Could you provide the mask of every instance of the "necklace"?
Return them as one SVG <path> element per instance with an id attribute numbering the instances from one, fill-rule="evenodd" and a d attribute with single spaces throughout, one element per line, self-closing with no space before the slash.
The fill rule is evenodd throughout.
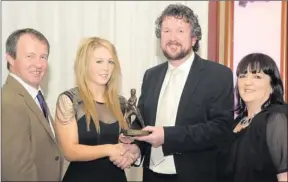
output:
<path id="1" fill-rule="evenodd" d="M 247 117 L 242 118 L 236 126 L 233 131 L 234 133 L 238 133 L 239 132 L 243 129 L 249 126 L 253 119 L 255 115 L 256 115 L 260 112 L 255 113 L 252 117 L 249 118 Z"/>

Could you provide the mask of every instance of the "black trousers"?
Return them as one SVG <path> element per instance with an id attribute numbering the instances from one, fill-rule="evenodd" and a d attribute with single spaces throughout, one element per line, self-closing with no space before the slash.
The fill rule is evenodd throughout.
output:
<path id="1" fill-rule="evenodd" d="M 144 168 L 143 171 L 143 182 L 177 182 L 177 174 L 162 174 L 156 173 L 151 170 L 147 168 Z"/>

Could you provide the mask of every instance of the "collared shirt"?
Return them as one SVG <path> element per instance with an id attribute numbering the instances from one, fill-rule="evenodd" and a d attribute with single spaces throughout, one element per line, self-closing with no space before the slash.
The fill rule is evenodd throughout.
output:
<path id="1" fill-rule="evenodd" d="M 161 101 L 163 103 L 162 96 L 163 98 L 164 91 L 169 82 L 169 79 L 172 73 L 173 72 L 177 72 L 174 77 L 173 86 L 173 96 L 169 97 L 169 99 L 164 101 L 166 102 L 165 111 L 166 115 L 164 118 L 158 114 L 156 114 L 155 126 L 159 125 L 166 126 L 175 126 L 176 119 L 179 102 L 185 85 L 187 79 L 195 56 L 194 52 L 192 52 L 191 56 L 182 64 L 178 67 L 174 67 L 169 61 L 168 64 L 168 68 L 162 86 L 160 94 L 158 101 L 157 112 L 158 113 L 160 112 L 160 109 L 165 109 L 160 106 Z M 160 146 L 160 150 L 152 147 L 151 152 L 150 169 L 157 173 L 166 174 L 176 174 L 175 165 L 173 155 L 168 156 L 164 157 L 162 149 L 162 146 Z M 153 156 L 157 158 L 160 155 L 162 159 L 158 160 L 163 162 L 161 162 L 156 165 L 153 164 Z M 159 154 L 160 151 L 162 154 Z"/>
<path id="2" fill-rule="evenodd" d="M 40 90 L 42 93 L 43 95 L 43 92 L 39 86 L 38 90 L 33 87 L 25 82 L 18 76 L 10 72 L 9 74 L 19 82 L 26 90 L 31 96 L 34 100 L 42 112 L 42 110 L 41 106 L 37 98 L 38 91 Z M 52 131 L 55 137 L 54 129 L 50 120 L 48 116 L 48 118 L 50 127 Z"/>

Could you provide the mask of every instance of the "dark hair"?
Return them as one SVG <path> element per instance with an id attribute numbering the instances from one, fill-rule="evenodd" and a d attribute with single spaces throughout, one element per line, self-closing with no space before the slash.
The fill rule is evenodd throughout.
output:
<path id="1" fill-rule="evenodd" d="M 270 84 L 272 88 L 272 92 L 268 100 L 261 106 L 263 110 L 264 109 L 271 104 L 284 104 L 284 100 L 283 95 L 284 92 L 283 85 L 279 71 L 279 70 L 274 60 L 269 56 L 265 54 L 261 53 L 252 53 L 247 55 L 243 58 L 242 59 L 238 65 L 236 73 L 237 77 L 242 74 L 247 74 L 245 73 L 250 72 L 254 74 L 263 71 L 263 73 L 269 76 L 271 80 Z M 237 114 L 242 115 L 246 112 L 246 106 L 242 99 L 241 98 L 239 92 L 238 87 L 236 84 L 236 89 L 237 105 L 236 110 Z"/>
<path id="2" fill-rule="evenodd" d="M 47 39 L 43 34 L 38 31 L 34 29 L 28 28 L 24 28 L 26 29 L 21 29 L 14 31 L 12 34 L 11 33 L 7 39 L 6 44 L 6 53 L 10 55 L 13 59 L 16 59 L 17 55 L 17 44 L 20 37 L 25 34 L 29 34 L 33 36 L 39 40 L 43 42 L 47 45 L 48 53 L 49 55 L 50 47 L 49 43 Z M 10 66 L 9 62 L 7 62 L 7 68 L 9 71 Z"/>
<path id="3" fill-rule="evenodd" d="M 172 16 L 176 18 L 181 19 L 190 24 L 191 28 L 191 35 L 196 37 L 198 39 L 193 47 L 194 52 L 195 51 L 198 51 L 199 47 L 199 41 L 201 40 L 202 36 L 201 28 L 198 21 L 198 16 L 188 7 L 184 5 L 180 4 L 173 4 L 169 5 L 155 21 L 156 27 L 155 34 L 156 32 L 156 37 L 159 38 L 161 37 L 161 26 L 164 18 L 168 16 Z"/>

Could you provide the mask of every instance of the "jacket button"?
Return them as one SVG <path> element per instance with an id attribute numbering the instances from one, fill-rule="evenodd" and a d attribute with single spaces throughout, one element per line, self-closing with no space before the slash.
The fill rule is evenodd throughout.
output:
<path id="1" fill-rule="evenodd" d="M 57 162 L 59 160 L 59 156 L 56 156 L 55 159 Z"/>

